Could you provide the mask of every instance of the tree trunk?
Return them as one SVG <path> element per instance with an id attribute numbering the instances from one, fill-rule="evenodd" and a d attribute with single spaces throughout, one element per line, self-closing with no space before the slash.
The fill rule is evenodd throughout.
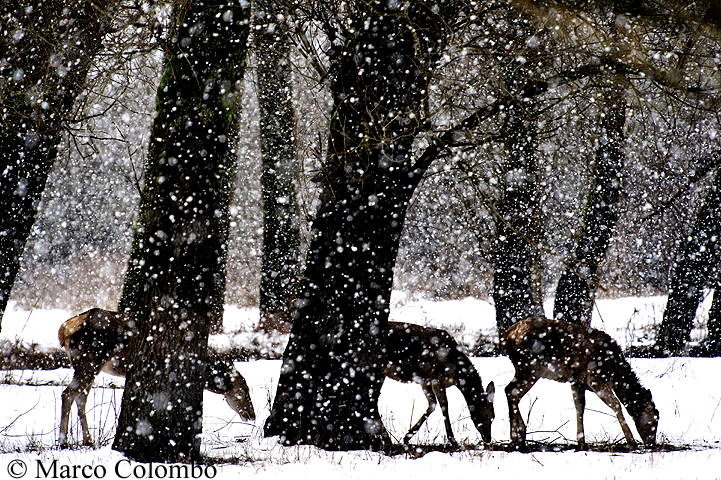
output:
<path id="1" fill-rule="evenodd" d="M 188 462 L 199 458 L 202 421 L 203 378 L 210 325 L 222 318 L 229 202 L 237 155 L 233 147 L 238 129 L 238 116 L 247 48 L 249 9 L 234 3 L 222 5 L 193 2 L 174 14 L 181 20 L 173 48 L 157 91 L 156 108 L 135 236 L 120 306 L 121 310 L 135 313 L 138 324 L 138 334 L 131 343 L 126 385 L 113 448 L 138 461 Z"/>
<path id="2" fill-rule="evenodd" d="M 406 10 L 394 10 L 386 2 L 358 3 L 359 11 L 349 14 L 352 24 L 345 42 L 331 51 L 334 104 L 331 119 L 328 158 L 318 177 L 322 191 L 305 269 L 299 284 L 298 316 L 293 325 L 270 418 L 265 423 L 266 436 L 279 435 L 284 444 L 310 444 L 334 450 L 380 447 L 386 437 L 377 406 L 386 366 L 383 345 L 386 332 L 395 260 L 408 201 L 429 163 L 427 156 L 414 163 L 411 149 L 424 117 L 423 103 L 427 90 L 427 80 L 420 69 L 424 60 L 418 53 L 441 47 L 443 34 L 429 27 L 447 24 L 449 4 L 434 12 L 419 3 L 409 5 Z M 421 38 L 428 42 L 422 48 L 416 41 Z"/>
<path id="3" fill-rule="evenodd" d="M 262 160 L 262 172 L 261 183 L 263 207 L 263 237 L 260 290 L 260 328 L 267 331 L 290 331 L 291 309 L 294 300 L 300 259 L 300 210 L 297 191 L 298 169 L 295 152 L 295 110 L 293 104 L 288 36 L 285 24 L 276 19 L 283 11 L 274 0 L 264 0 L 258 3 L 258 24 L 262 29 L 256 38 L 258 99 L 260 108 L 260 136 Z"/>
<path id="4" fill-rule="evenodd" d="M 624 129 L 626 117 L 626 91 L 616 84 L 610 88 L 604 98 L 604 103 L 601 115 L 601 134 L 596 155 L 590 166 L 591 176 L 582 221 L 576 237 L 574 254 L 561 276 L 557 286 L 554 305 L 554 318 L 572 323 L 590 325 L 593 305 L 598 282 L 598 266 L 603 262 L 618 219 L 618 203 L 622 184 L 621 177 L 625 159 L 625 138 Z"/>
<path id="5" fill-rule="evenodd" d="M 496 207 L 501 218 L 496 219 L 495 249 L 493 259 L 494 278 L 493 291 L 498 332 L 501 336 L 513 323 L 533 315 L 542 315 L 542 295 L 535 286 L 540 284 L 536 244 L 540 227 L 538 214 L 537 165 L 535 130 L 526 111 L 530 106 L 515 103 L 509 106 L 504 134 L 506 145 L 507 157 L 499 172 L 503 193 Z"/>
<path id="6" fill-rule="evenodd" d="M 702 291 L 716 275 L 721 252 L 717 245 L 721 235 L 721 174 L 717 171 L 714 181 L 694 221 L 691 231 L 681 244 L 674 263 L 666 308 L 655 345 L 655 354 L 665 356 L 678 355 L 683 349 L 690 333 L 698 306 L 702 298 Z"/>
<path id="7" fill-rule="evenodd" d="M 110 2 L 93 3 L 74 0 L 63 2 L 52 1 L 40 3 L 22 0 L 18 2 L 4 2 L 0 10 L 3 34 L 0 39 L 0 207 L 4 213 L 0 222 L 0 321 L 5 311 L 20 265 L 20 259 L 36 215 L 39 201 L 55 159 L 64 124 L 70 120 L 74 101 L 84 88 L 87 74 L 94 56 L 99 50 L 110 23 L 105 13 Z"/>
<path id="8" fill-rule="evenodd" d="M 714 290 L 711 307 L 709 311 L 707 323 L 707 336 L 698 346 L 690 351 L 690 356 L 707 357 L 716 357 L 721 356 L 721 287 L 717 281 L 714 287 Z"/>

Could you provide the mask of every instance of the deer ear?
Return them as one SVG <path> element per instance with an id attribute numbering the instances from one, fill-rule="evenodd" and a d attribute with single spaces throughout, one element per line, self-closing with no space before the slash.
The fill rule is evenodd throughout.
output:
<path id="1" fill-rule="evenodd" d="M 486 393 L 488 402 L 493 403 L 495 394 L 495 386 L 493 381 L 491 381 L 487 386 Z"/>

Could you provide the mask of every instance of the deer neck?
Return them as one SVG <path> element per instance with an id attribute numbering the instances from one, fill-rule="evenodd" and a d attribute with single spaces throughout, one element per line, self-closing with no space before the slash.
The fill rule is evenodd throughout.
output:
<path id="1" fill-rule="evenodd" d="M 454 375 L 456 385 L 462 393 L 468 404 L 476 403 L 478 398 L 483 395 L 484 392 L 481 379 L 475 367 L 468 361 L 462 358 L 457 364 L 457 369 Z"/>
<path id="2" fill-rule="evenodd" d="M 651 400 L 651 392 L 642 386 L 634 372 L 629 368 L 618 369 L 615 374 L 613 382 L 614 386 L 614 391 L 621 402 L 626 408 L 633 418 L 638 417 L 645 407 Z"/>

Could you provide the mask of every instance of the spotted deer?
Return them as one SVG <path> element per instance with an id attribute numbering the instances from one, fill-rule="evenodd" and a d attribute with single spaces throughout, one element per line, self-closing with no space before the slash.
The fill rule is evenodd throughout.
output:
<path id="1" fill-rule="evenodd" d="M 509 408 L 511 442 L 516 448 L 525 449 L 526 428 L 519 411 L 519 401 L 540 378 L 570 383 L 576 411 L 578 449 L 586 449 L 583 421 L 585 406 L 585 390 L 593 391 L 615 413 L 628 444 L 633 448 L 637 444 L 625 420 L 621 405 L 623 404 L 633 419 L 644 444 L 651 446 L 655 444 L 659 414 L 652 399 L 650 391 L 642 387 L 617 343 L 608 334 L 592 328 L 544 318 L 536 317 L 517 322 L 504 333 L 501 340 L 501 348 L 515 366 L 515 376 L 505 389 Z"/>
<path id="2" fill-rule="evenodd" d="M 403 440 L 407 445 L 439 403 L 443 415 L 448 442 L 455 445 L 456 441 L 452 430 L 448 412 L 447 388 L 455 386 L 460 390 L 466 401 L 473 421 L 485 443 L 491 443 L 491 424 L 495 416 L 493 402 L 495 391 L 494 383 L 490 382 L 485 391 L 480 376 L 468 357 L 463 353 L 455 340 L 443 330 L 405 323 L 388 322 L 388 329 L 386 354 L 388 363 L 385 372 L 387 377 L 400 382 L 420 384 L 428 402 L 428 409 L 406 434 Z"/>
<path id="3" fill-rule="evenodd" d="M 92 309 L 69 319 L 61 325 L 58 335 L 61 346 L 65 348 L 74 372 L 72 380 L 61 396 L 61 417 L 58 441 L 61 447 L 67 446 L 67 436 L 70 411 L 73 403 L 77 403 L 78 412 L 85 445 L 93 445 L 92 439 L 89 432 L 85 409 L 88 394 L 97 375 L 102 371 L 116 376 L 125 377 L 129 340 L 136 331 L 134 319 L 131 315 L 117 312 L 98 309 Z M 222 394 L 231 408 L 238 413 L 243 420 L 251 421 L 256 418 L 248 387 L 244 378 L 229 364 L 210 351 L 205 376 L 205 389 L 214 393 Z"/>

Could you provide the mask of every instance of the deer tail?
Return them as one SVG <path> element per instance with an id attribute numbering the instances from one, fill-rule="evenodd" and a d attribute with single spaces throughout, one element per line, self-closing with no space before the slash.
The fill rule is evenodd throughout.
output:
<path id="1" fill-rule="evenodd" d="M 60 327 L 58 333 L 58 338 L 61 346 L 69 352 L 69 346 L 70 338 L 77 332 L 82 329 L 83 325 L 89 317 L 93 310 L 90 310 L 66 320 Z"/>

